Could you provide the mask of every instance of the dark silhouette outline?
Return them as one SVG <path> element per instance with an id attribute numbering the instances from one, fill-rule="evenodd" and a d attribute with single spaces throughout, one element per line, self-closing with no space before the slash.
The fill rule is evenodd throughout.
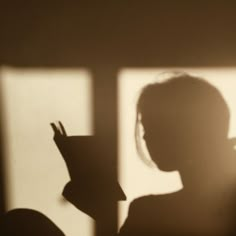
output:
<path id="1" fill-rule="evenodd" d="M 234 146 L 235 140 L 227 139 L 230 113 L 227 105 L 219 91 L 201 78 L 194 77 L 183 73 L 174 75 L 168 80 L 162 83 L 156 83 L 146 86 L 141 93 L 137 106 L 136 138 L 138 150 L 143 154 L 139 144 L 140 138 L 139 125 L 142 124 L 144 129 L 144 139 L 153 162 L 163 171 L 170 171 L 179 170 L 184 187 L 181 191 L 168 194 L 144 196 L 133 201 L 130 206 L 128 217 L 120 231 L 119 236 L 142 235 L 228 235 L 234 233 L 234 220 L 236 176 L 235 172 L 236 166 Z"/>
<path id="2" fill-rule="evenodd" d="M 233 227 L 235 203 L 234 194 L 236 184 L 235 163 L 234 139 L 227 139 L 230 115 L 228 107 L 219 91 L 214 87 L 202 79 L 185 74 L 179 74 L 172 77 L 167 81 L 162 83 L 156 83 L 146 86 L 141 93 L 137 106 L 137 116 L 135 136 L 138 150 L 142 157 L 142 151 L 139 144 L 140 140 L 139 125 L 142 124 L 144 128 L 144 139 L 153 162 L 163 171 L 179 171 L 183 182 L 184 188 L 180 191 L 170 194 L 145 196 L 135 200 L 131 204 L 128 218 L 118 234 L 122 236 L 131 235 L 227 235 L 235 231 Z M 67 185 L 63 193 L 65 197 L 79 209 L 91 216 L 96 220 L 106 219 L 104 209 L 107 202 L 125 199 L 121 189 L 107 180 L 108 176 L 99 169 L 99 161 L 93 157 L 98 156 L 99 139 L 93 137 L 67 136 L 63 126 L 60 121 L 58 126 L 51 124 L 55 134 L 54 139 L 67 165 L 71 180 Z M 109 192 L 113 186 L 112 191 L 117 193 L 115 198 L 110 197 Z"/>
<path id="3" fill-rule="evenodd" d="M 143 235 L 231 235 L 235 232 L 234 224 L 235 214 L 235 189 L 236 185 L 234 139 L 228 139 L 229 120 L 230 116 L 228 107 L 219 91 L 214 87 L 202 79 L 185 74 L 179 74 L 162 83 L 155 83 L 147 86 L 143 89 L 137 104 L 137 115 L 135 136 L 138 150 L 143 158 L 139 143 L 141 139 L 139 129 L 140 123 L 144 128 L 144 139 L 153 162 L 163 171 L 179 170 L 184 187 L 181 191 L 169 194 L 144 196 L 137 199 L 131 203 L 128 218 L 119 233 L 120 236 Z M 109 174 L 104 171 L 103 164 L 98 157 L 105 153 L 100 147 L 100 139 L 96 136 L 68 136 L 60 121 L 58 127 L 55 123 L 51 123 L 54 133 L 54 139 L 65 161 L 71 180 L 64 188 L 63 194 L 68 201 L 103 225 L 107 222 L 112 209 L 106 209 L 107 205 L 115 204 L 119 200 L 125 200 L 125 196 L 118 183 L 109 178 Z M 46 216 L 38 212 L 26 209 L 16 209 L 2 216 L 0 229 L 3 235 L 64 235 Z M 103 231 L 104 235 L 111 233 Z"/>
<path id="4" fill-rule="evenodd" d="M 15 209 L 6 213 L 0 217 L 0 235 L 3 236 L 58 236 L 64 236 L 64 234 L 51 220 L 41 213 L 37 211 L 30 209 Z"/>
<path id="5" fill-rule="evenodd" d="M 112 202 L 116 203 L 117 201 L 126 199 L 126 197 L 119 185 L 117 181 L 115 182 L 111 179 L 108 173 L 104 171 L 103 164 L 99 158 L 101 149 L 99 139 L 95 136 L 67 136 L 65 129 L 61 122 L 59 122 L 59 126 L 52 122 L 51 125 L 54 131 L 54 140 L 66 164 L 70 178 L 70 182 L 65 187 L 63 193 L 64 197 L 81 210 L 96 220 L 103 219 L 105 211 L 104 207 L 106 207 L 107 203 Z"/>

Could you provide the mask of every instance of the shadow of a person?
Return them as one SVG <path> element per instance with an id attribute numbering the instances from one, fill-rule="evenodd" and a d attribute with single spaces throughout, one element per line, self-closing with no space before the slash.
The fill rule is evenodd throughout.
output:
<path id="1" fill-rule="evenodd" d="M 236 183 L 236 158 L 233 140 L 228 139 L 229 120 L 230 116 L 228 106 L 219 91 L 203 79 L 182 73 L 172 77 L 166 82 L 150 84 L 143 89 L 139 98 L 137 106 L 136 139 L 138 151 L 142 151 L 139 145 L 141 139 L 139 129 L 140 123 L 143 127 L 144 133 L 143 138 L 153 162 L 163 171 L 171 171 L 178 170 L 184 187 L 180 191 L 168 194 L 143 196 L 133 201 L 130 205 L 128 216 L 119 233 L 120 236 L 143 235 L 147 236 L 156 235 L 228 235 L 232 229 L 233 218 L 234 194 Z"/>

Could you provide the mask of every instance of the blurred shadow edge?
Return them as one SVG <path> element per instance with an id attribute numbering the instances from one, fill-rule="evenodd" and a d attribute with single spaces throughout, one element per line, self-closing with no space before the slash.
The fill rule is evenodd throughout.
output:
<path id="1" fill-rule="evenodd" d="M 6 196 L 5 192 L 6 192 L 4 173 L 5 160 L 4 145 L 4 128 L 3 130 L 4 124 L 4 109 L 3 98 L 2 77 L 2 69 L 0 66 L 0 113 L 1 111 L 0 116 L 0 216 L 4 214 L 6 211 Z"/>

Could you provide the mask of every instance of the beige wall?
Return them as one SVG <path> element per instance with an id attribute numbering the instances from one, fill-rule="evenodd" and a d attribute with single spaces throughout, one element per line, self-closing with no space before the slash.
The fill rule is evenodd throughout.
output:
<path id="1" fill-rule="evenodd" d="M 70 203 L 63 201 L 61 194 L 64 186 L 69 179 L 65 164 L 53 140 L 53 133 L 49 123 L 58 120 L 62 121 L 69 135 L 91 135 L 92 134 L 91 86 L 92 86 L 90 72 L 84 69 L 17 69 L 4 67 L 1 71 L 5 110 L 5 140 L 7 145 L 6 150 L 7 196 L 7 209 L 20 208 L 32 208 L 40 211 L 46 215 L 56 223 L 64 232 L 67 236 L 88 235 L 93 235 L 93 221 L 86 215 L 74 208 Z"/>

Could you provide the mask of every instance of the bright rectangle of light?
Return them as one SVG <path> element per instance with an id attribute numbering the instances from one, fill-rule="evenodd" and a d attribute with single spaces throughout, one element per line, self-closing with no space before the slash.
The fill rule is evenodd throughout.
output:
<path id="1" fill-rule="evenodd" d="M 6 151 L 5 165 L 6 163 L 7 210 L 15 208 L 29 208 L 37 210 L 49 217 L 67 235 L 73 236 L 82 235 L 93 235 L 93 228 L 94 224 L 93 220 L 70 204 L 63 200 L 62 195 L 63 188 L 69 179 L 65 164 L 53 140 L 53 132 L 49 123 L 58 120 L 62 121 L 67 131 L 68 135 L 93 135 L 92 118 L 92 80 L 91 75 L 88 70 L 84 69 L 21 69 L 6 67 L 1 68 L 1 87 L 2 87 L 5 123 L 4 122 L 5 130 L 4 136 L 6 145 L 5 149 Z"/>

